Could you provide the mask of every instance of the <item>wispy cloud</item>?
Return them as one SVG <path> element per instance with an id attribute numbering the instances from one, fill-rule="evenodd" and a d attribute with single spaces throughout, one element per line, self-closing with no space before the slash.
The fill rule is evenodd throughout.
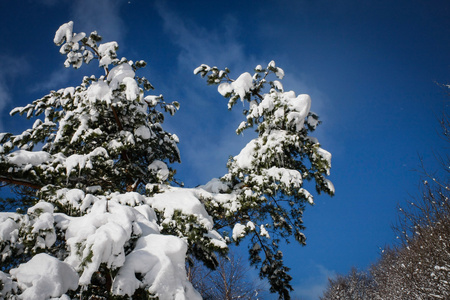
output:
<path id="1" fill-rule="evenodd" d="M 21 74 L 26 73 L 29 69 L 29 65 L 24 59 L 5 55 L 0 55 L 0 116 L 3 111 L 11 101 L 11 92 L 10 87 L 15 78 Z M 4 131 L 2 120 L 0 118 L 0 132 Z"/>
<path id="2" fill-rule="evenodd" d="M 164 90 L 176 91 L 180 98 L 181 110 L 175 117 L 177 119 L 176 128 L 168 128 L 180 135 L 181 141 L 180 148 L 183 162 L 179 170 L 186 178 L 182 178 L 189 185 L 201 184 L 214 177 L 222 176 L 226 171 L 226 163 L 229 155 L 236 155 L 248 140 L 247 136 L 243 138 L 235 135 L 235 130 L 243 117 L 238 108 L 231 113 L 227 111 L 227 101 L 218 94 L 216 88 L 206 86 L 204 80 L 193 76 L 193 69 L 203 63 L 211 65 L 216 65 L 221 68 L 228 67 L 236 77 L 242 72 L 251 70 L 256 64 L 254 59 L 245 55 L 243 44 L 237 39 L 238 23 L 232 16 L 228 16 L 224 22 L 216 27 L 206 29 L 188 19 L 182 19 L 176 12 L 168 7 L 168 3 L 160 1 L 157 5 L 157 9 L 163 21 L 165 31 L 174 43 L 180 50 L 177 57 L 176 74 L 172 74 L 173 78 L 169 78 Z M 180 78 L 185 81 L 180 83 Z M 185 175 L 183 170 L 188 170 Z"/>
<path id="3" fill-rule="evenodd" d="M 171 35 L 173 42 L 181 48 L 178 58 L 180 66 L 192 70 L 201 63 L 213 65 L 220 63 L 221 66 L 226 66 L 233 70 L 237 66 L 244 67 L 253 66 L 253 59 L 244 54 L 244 50 L 243 43 L 237 40 L 239 25 L 238 21 L 231 15 L 226 16 L 222 22 L 217 24 L 217 27 L 207 29 L 198 25 L 191 20 L 187 19 L 183 19 L 174 11 L 167 6 L 167 2 L 157 1 L 156 6 L 159 13 L 163 20 L 166 32 Z"/>
<path id="4" fill-rule="evenodd" d="M 207 87 L 204 81 L 199 78 L 185 76 L 192 73 L 193 69 L 203 63 L 221 68 L 228 67 L 231 71 L 231 77 L 237 78 L 240 73 L 247 71 L 251 72 L 256 65 L 268 63 L 270 58 L 261 59 L 255 54 L 249 55 L 245 45 L 245 41 L 239 39 L 241 27 L 238 20 L 230 14 L 207 29 L 190 19 L 181 17 L 174 8 L 170 8 L 170 2 L 157 1 L 156 7 L 163 21 L 165 32 L 176 46 L 180 48 L 177 58 L 177 74 L 169 74 L 175 78 L 169 78 L 164 90 L 176 91 L 180 98 L 181 110 L 176 117 L 181 127 L 172 129 L 181 137 L 181 150 L 183 163 L 179 170 L 188 169 L 191 174 L 195 174 L 194 178 L 202 183 L 214 176 L 221 176 L 226 170 L 226 162 L 229 156 L 237 154 L 253 135 L 249 132 L 243 137 L 236 136 L 235 129 L 243 119 L 239 104 L 233 109 L 232 113 L 227 112 L 226 106 L 227 100 L 221 97 L 214 87 Z M 289 74 L 284 82 L 286 88 L 294 90 L 299 93 L 309 93 L 313 98 L 314 103 L 313 107 L 316 112 L 320 112 L 325 95 L 317 89 L 307 85 L 301 75 Z M 181 82 L 179 78 L 184 78 L 185 82 Z M 194 180 L 191 176 L 188 180 Z"/>
<path id="5" fill-rule="evenodd" d="M 126 27 L 124 22 L 120 15 L 121 6 L 127 2 L 123 0 L 98 0 L 94 1 L 88 0 L 73 1 L 72 16 L 77 30 L 86 32 L 87 34 L 95 30 L 99 32 L 106 40 L 115 40 L 120 42 L 126 33 Z"/>
<path id="6" fill-rule="evenodd" d="M 302 283 L 294 287 L 294 295 L 298 297 L 303 300 L 317 300 L 323 293 L 327 286 L 328 282 L 328 278 L 333 278 L 336 276 L 336 272 L 328 269 L 324 266 L 319 264 L 315 266 L 315 273 Z"/>
<path id="7" fill-rule="evenodd" d="M 72 74 L 70 69 L 65 69 L 61 66 L 62 64 L 57 66 L 57 70 L 53 71 L 45 81 L 43 82 L 38 83 L 32 86 L 30 90 L 32 92 L 43 92 L 47 93 L 51 90 L 57 90 L 66 86 Z"/>

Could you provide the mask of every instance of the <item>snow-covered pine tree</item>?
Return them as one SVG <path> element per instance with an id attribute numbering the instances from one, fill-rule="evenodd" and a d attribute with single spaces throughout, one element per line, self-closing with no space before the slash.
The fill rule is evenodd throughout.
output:
<path id="1" fill-rule="evenodd" d="M 162 96 L 144 95 L 153 88 L 148 80 L 137 76 L 135 72 L 146 64 L 142 61 L 135 62 L 117 58 L 117 42 L 101 43 L 101 38 L 95 31 L 89 35 L 73 33 L 73 22 L 60 26 L 53 41 L 61 47 L 60 53 L 67 55 L 65 66 L 77 68 L 96 59 L 105 75 L 84 77 L 81 85 L 54 91 L 26 106 L 14 109 L 11 114 L 19 113 L 36 119 L 32 127 L 17 135 L 6 133 L 0 134 L 0 181 L 36 188 L 39 201 L 24 214 L 0 212 L 0 250 L 1 256 L 0 295 L 7 298 L 20 293 L 23 299 L 46 299 L 50 297 L 98 299 L 122 296 L 147 299 L 149 294 L 164 299 L 200 299 L 199 295 L 187 279 L 185 269 L 185 254 L 193 255 L 212 267 L 216 264 L 213 251 L 226 251 L 226 242 L 213 228 L 213 223 L 193 190 L 170 187 L 174 171 L 166 164 L 179 161 L 178 138 L 162 129 L 164 113 L 175 114 L 179 103 L 165 103 Z"/>
<path id="2" fill-rule="evenodd" d="M 260 275 L 269 279 L 272 292 L 278 293 L 281 299 L 289 299 L 290 279 L 278 248 L 280 238 L 286 239 L 293 234 L 301 244 L 305 242 L 301 217 L 306 203 L 313 203 L 312 195 L 303 188 L 303 181 L 315 179 L 317 192 L 335 193 L 332 184 L 324 176 L 329 173 L 331 155 L 320 147 L 318 140 L 307 135 L 319 124 L 317 115 L 310 112 L 310 98 L 306 95 L 295 96 L 294 92 L 284 92 L 280 81 L 266 81 L 273 73 L 280 78 L 285 74 L 272 61 L 265 70 L 258 65 L 254 77 L 245 72 L 234 81 L 228 77 L 229 72 L 202 65 L 194 71 L 208 77 L 209 84 L 219 84 L 219 92 L 230 99 L 229 108 L 240 98 L 250 104 L 238 132 L 254 126 L 258 134 L 240 153 L 229 161 L 227 175 L 192 189 L 172 186 L 174 171 L 168 164 L 179 160 L 176 136 L 163 130 L 164 111 L 173 114 L 178 108 L 178 103 L 166 103 L 161 96 L 144 95 L 153 89 L 149 81 L 135 74 L 146 63 L 142 61 L 135 62 L 117 58 L 117 42 L 101 43 L 101 38 L 95 31 L 89 35 L 73 33 L 73 22 L 60 26 L 53 40 L 67 57 L 64 66 L 77 68 L 96 59 L 105 75 L 85 77 L 81 85 L 55 91 L 27 106 L 11 111 L 36 119 L 32 127 L 17 135 L 6 133 L 0 135 L 0 181 L 36 188 L 38 202 L 23 213 L 0 212 L 0 250 L 2 265 L 0 273 L 0 294 L 3 298 L 19 295 L 24 299 L 72 298 L 93 299 L 120 298 L 147 299 L 150 295 L 163 299 L 199 299 L 200 295 L 194 290 L 186 275 L 185 264 L 193 256 L 210 267 L 218 265 L 214 253 L 226 254 L 228 243 L 238 243 L 246 236 L 250 237 L 250 258 L 252 263 L 260 267 Z M 266 85 L 270 90 L 263 94 Z"/>
<path id="3" fill-rule="evenodd" d="M 222 70 L 206 65 L 200 66 L 193 72 L 207 78 L 207 83 L 217 85 L 219 93 L 229 99 L 228 108 L 231 109 L 237 101 L 248 102 L 248 108 L 243 111 L 245 119 L 235 131 L 239 134 L 246 129 L 254 127 L 258 136 L 247 144 L 238 155 L 231 158 L 228 163 L 228 173 L 221 178 L 223 184 L 222 191 L 227 191 L 234 196 L 229 199 L 228 208 L 224 213 L 222 198 L 205 201 L 209 214 L 223 217 L 216 219 L 216 229 L 224 227 L 232 228 L 232 238 L 237 243 L 246 236 L 250 236 L 249 251 L 251 263 L 260 267 L 260 277 L 267 278 L 271 286 L 271 292 L 278 292 L 281 298 L 288 299 L 291 290 L 289 270 L 284 264 L 279 246 L 280 238 L 289 243 L 289 237 L 293 235 L 300 244 L 305 245 L 302 216 L 306 202 L 313 205 L 313 197 L 303 186 L 304 181 L 314 179 L 317 193 L 334 194 L 334 185 L 324 176 L 329 175 L 331 164 L 331 154 L 320 147 L 317 139 L 307 135 L 314 131 L 319 123 L 317 114 L 310 112 L 311 100 L 309 96 L 304 94 L 296 96 L 293 91 L 285 92 L 280 81 L 284 76 L 284 71 L 271 61 L 266 68 L 258 65 L 253 76 L 247 71 L 234 80 L 229 77 L 229 69 Z M 270 81 L 271 76 L 276 77 Z"/>

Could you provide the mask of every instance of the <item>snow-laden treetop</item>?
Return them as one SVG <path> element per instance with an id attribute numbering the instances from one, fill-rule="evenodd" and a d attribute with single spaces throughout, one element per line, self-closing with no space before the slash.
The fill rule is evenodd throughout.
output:
<path id="1" fill-rule="evenodd" d="M 200 295 L 194 290 L 186 275 L 185 267 L 194 257 L 214 269 L 217 265 L 216 254 L 226 255 L 228 243 L 238 243 L 247 236 L 251 263 L 260 268 L 260 275 L 268 279 L 272 290 L 285 299 L 289 299 L 290 277 L 278 246 L 279 241 L 293 236 L 304 245 L 302 214 L 306 204 L 313 204 L 313 197 L 303 186 L 304 180 L 314 180 L 317 192 L 334 193 L 333 185 L 327 178 L 331 164 L 331 155 L 319 146 L 318 140 L 308 135 L 319 125 L 318 116 L 310 111 L 311 101 L 309 96 L 285 92 L 281 83 L 285 72 L 271 61 L 266 68 L 257 65 L 254 75 L 244 73 L 234 80 L 229 77 L 230 71 L 202 65 L 193 72 L 207 78 L 208 84 L 217 84 L 219 93 L 229 99 L 228 106 L 230 110 L 239 99 L 247 104 L 244 114 L 245 118 L 237 129 L 237 134 L 252 127 L 259 135 L 228 161 L 228 173 L 201 186 L 191 189 L 174 186 L 172 162 L 179 162 L 178 139 L 176 135 L 166 132 L 162 126 L 166 112 L 173 115 L 179 107 L 178 102 L 166 103 L 161 95 L 148 95 L 153 88 L 147 79 L 137 75 L 138 70 L 147 64 L 143 61 L 134 62 L 117 56 L 118 43 L 114 42 L 101 43 L 101 38 L 95 31 L 89 35 L 73 32 L 73 22 L 67 22 L 56 31 L 54 41 L 66 57 L 64 66 L 77 68 L 96 59 L 105 75 L 84 77 L 80 85 L 54 91 L 24 107 L 15 108 L 11 113 L 36 119 L 33 126 L 20 134 L 0 133 L 0 181 L 36 188 L 34 205 L 25 209 L 25 213 L 0 212 L 0 252 L 2 263 L 0 275 L 0 296 L 11 297 L 18 295 L 24 299 L 104 297 L 145 298 L 152 295 L 162 299 L 199 299 Z"/>
<path id="2" fill-rule="evenodd" d="M 105 69 L 105 75 L 98 78 L 94 76 L 84 77 L 82 84 L 77 87 L 70 87 L 53 92 L 27 106 L 14 109 L 11 113 L 26 114 L 28 118 L 44 115 L 44 118 L 36 120 L 33 127 L 18 135 L 3 134 L 0 152 L 4 153 L 3 159 L 8 168 L 8 175 L 11 179 L 18 178 L 36 186 L 43 186 L 49 183 L 56 185 L 62 184 L 66 187 L 78 187 L 99 186 L 104 191 L 135 191 L 149 183 L 163 183 L 172 178 L 173 172 L 164 163 L 179 161 L 178 140 L 177 136 L 164 131 L 161 125 L 165 116 L 158 108 L 173 115 L 178 107 L 177 101 L 170 104 L 164 102 L 162 95 L 156 96 L 143 94 L 153 88 L 148 80 L 135 74 L 138 69 L 147 65 L 144 61 L 133 62 L 123 58 L 119 60 L 116 53 L 118 46 L 115 42 L 100 44 L 101 38 L 95 31 L 88 36 L 83 33 L 73 33 L 73 23 L 69 22 L 61 26 L 56 33 L 54 41 L 57 45 L 61 45 L 61 53 L 66 54 L 65 66 L 79 68 L 83 62 L 88 63 L 93 59 L 98 59 L 100 67 Z M 42 152 L 36 153 L 31 151 L 37 144 L 42 145 Z M 31 163 L 23 164 L 25 156 Z M 16 148 L 22 149 L 11 153 Z M 20 161 L 20 165 L 13 162 Z"/>
<path id="3" fill-rule="evenodd" d="M 285 92 L 280 81 L 285 75 L 283 70 L 272 61 L 264 68 L 260 65 L 256 66 L 253 76 L 247 72 L 234 79 L 229 77 L 229 69 L 220 70 L 203 64 L 194 70 L 194 74 L 199 74 L 207 79 L 207 83 L 218 85 L 218 92 L 229 99 L 227 108 L 231 109 L 239 99 L 249 105 L 243 112 L 245 119 L 236 130 L 238 134 L 247 129 L 254 128 L 259 135 L 247 144 L 238 155 L 231 158 L 228 163 L 228 173 L 221 180 L 235 196 L 227 207 L 233 208 L 225 212 L 226 219 L 218 222 L 221 226 L 229 226 L 233 228 L 233 239 L 237 241 L 246 236 L 250 236 L 250 252 L 251 263 L 261 266 L 260 276 L 268 278 L 272 292 L 278 292 L 280 297 L 289 298 L 289 292 L 292 288 L 289 284 L 291 277 L 287 274 L 288 268 L 283 265 L 281 252 L 278 245 L 280 239 L 287 239 L 293 235 L 298 242 L 305 245 L 305 235 L 301 232 L 304 228 L 302 219 L 305 203 L 314 203 L 312 194 L 303 187 L 304 181 L 315 180 L 317 193 L 324 192 L 331 195 L 335 193 L 333 184 L 326 177 L 330 173 L 331 161 L 331 154 L 320 147 L 317 139 L 309 136 L 319 124 L 318 115 L 310 111 L 311 100 L 308 95 L 297 95 L 292 91 Z M 223 215 L 221 210 L 223 206 L 219 205 L 213 200 L 207 204 L 213 208 L 213 215 Z"/>

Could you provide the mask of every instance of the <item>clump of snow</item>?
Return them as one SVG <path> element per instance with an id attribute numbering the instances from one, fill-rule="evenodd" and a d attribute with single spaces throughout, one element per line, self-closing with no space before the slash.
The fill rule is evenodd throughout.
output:
<path id="1" fill-rule="evenodd" d="M 88 213 L 80 217 L 69 217 L 62 214 L 56 214 L 55 219 L 57 226 L 66 231 L 65 236 L 69 250 L 69 256 L 64 260 L 81 273 L 79 284 L 84 285 L 89 284 L 93 273 L 97 271 L 101 263 L 105 263 L 108 268 L 120 268 L 125 261 L 125 247 L 132 236 L 136 236 L 152 234 L 158 234 L 159 230 L 156 224 L 156 215 L 148 205 L 141 205 L 145 197 L 137 193 L 131 193 L 121 194 L 117 193 L 111 195 L 108 199 L 91 195 L 85 195 L 83 201 L 89 198 L 89 202 L 93 203 Z M 65 191 L 66 197 L 80 200 L 84 195 L 78 190 Z M 127 205 L 138 205 L 133 207 Z"/>
<path id="2" fill-rule="evenodd" d="M 123 205 L 126 205 L 134 207 L 141 205 L 145 203 L 145 197 L 142 195 L 136 192 L 128 192 L 123 194 L 116 192 L 118 193 L 113 193 L 111 196 L 111 201 L 115 201 Z"/>
<path id="3" fill-rule="evenodd" d="M 149 170 L 152 170 L 156 172 L 158 180 L 161 182 L 167 180 L 168 177 L 170 172 L 167 166 L 164 162 L 158 160 L 154 160 L 148 167 Z"/>
<path id="4" fill-rule="evenodd" d="M 65 190 L 64 195 L 67 199 L 70 205 L 75 206 L 73 207 L 79 208 L 85 197 L 85 193 L 82 190 L 78 189 L 70 189 L 72 190 L 63 189 Z"/>
<path id="5" fill-rule="evenodd" d="M 146 198 L 147 203 L 155 210 L 161 212 L 162 216 L 162 220 L 161 224 L 172 224 L 174 221 L 173 217 L 176 211 L 178 211 L 187 216 L 193 216 L 197 219 L 196 223 L 204 227 L 208 232 L 203 236 L 211 239 L 208 241 L 220 248 L 227 248 L 225 241 L 213 228 L 213 219 L 207 212 L 204 205 L 200 201 L 199 199 L 213 199 L 217 201 L 218 199 L 206 191 L 200 188 L 194 189 L 180 188 L 170 187 L 165 190 L 164 193 L 156 194 L 152 197 Z M 226 194 L 223 200 L 225 204 L 233 195 Z"/>
<path id="6" fill-rule="evenodd" d="M 285 90 L 283 88 L 283 87 L 282 83 L 280 81 L 276 80 L 275 81 L 274 79 L 273 84 L 275 87 L 276 88 L 281 91 Z"/>
<path id="7" fill-rule="evenodd" d="M 325 183 L 327 187 L 331 192 L 333 194 L 335 194 L 335 188 L 333 184 L 329 179 L 325 179 Z"/>
<path id="8" fill-rule="evenodd" d="M 93 168 L 92 159 L 98 156 L 108 157 L 108 154 L 106 150 L 102 147 L 98 147 L 91 152 L 86 155 L 74 154 L 66 158 L 65 162 L 66 168 L 66 174 L 68 179 L 72 171 L 73 170 L 78 167 L 79 173 L 81 173 L 82 169 L 87 168 L 91 169 Z"/>
<path id="9" fill-rule="evenodd" d="M 108 74 L 107 81 L 103 80 L 99 80 L 93 83 L 88 87 L 87 92 L 87 97 L 91 103 L 95 103 L 98 100 L 105 103 L 110 104 L 113 91 L 119 89 L 121 85 L 125 85 L 125 98 L 130 101 L 135 100 L 139 96 L 140 92 L 137 82 L 134 78 L 135 74 L 130 65 L 126 63 L 117 66 L 112 69 Z"/>
<path id="10" fill-rule="evenodd" d="M 54 201 L 56 201 L 60 204 L 64 206 L 78 210 L 81 212 L 86 212 L 88 208 L 89 208 L 99 199 L 89 193 L 85 194 L 81 189 L 59 189 L 56 194 Z M 87 189 L 91 192 L 97 191 L 98 187 L 94 186 Z"/>
<path id="11" fill-rule="evenodd" d="M 275 72 L 275 74 L 279 79 L 283 79 L 284 75 L 285 75 L 284 71 L 280 67 L 276 67 L 275 61 L 273 59 L 268 65 L 268 67 L 266 68 L 270 69 Z"/>
<path id="12" fill-rule="evenodd" d="M 124 147 L 124 144 L 122 142 L 115 139 L 114 139 L 110 141 L 108 145 L 108 148 L 112 150 L 112 152 L 116 152 L 120 150 L 120 149 Z"/>
<path id="13" fill-rule="evenodd" d="M 312 206 L 314 203 L 314 199 L 312 195 L 312 194 L 308 193 L 310 192 L 303 188 L 302 187 L 299 191 L 299 192 Z"/>
<path id="14" fill-rule="evenodd" d="M 251 231 L 255 230 L 255 224 L 252 222 L 250 221 L 245 225 L 238 223 L 235 224 L 232 231 L 232 239 L 236 241 L 245 236 L 246 231 Z"/>
<path id="15" fill-rule="evenodd" d="M 110 89 L 114 90 L 118 89 L 121 84 L 125 84 L 125 94 L 127 100 L 134 100 L 138 97 L 139 93 L 139 88 L 135 79 L 135 73 L 132 68 L 128 63 L 124 63 L 119 65 L 112 68 L 108 75 L 107 80 L 108 80 Z"/>
<path id="16" fill-rule="evenodd" d="M 126 78 L 133 78 L 135 77 L 135 73 L 132 68 L 128 63 L 123 63 L 111 69 L 107 77 L 107 79 L 110 83 L 110 87 L 113 89 L 117 89 L 119 84 Z"/>
<path id="17" fill-rule="evenodd" d="M 221 83 L 218 87 L 218 91 L 221 95 L 225 97 L 227 95 L 231 94 L 233 92 L 233 88 L 231 84 L 224 82 L 226 83 Z"/>
<path id="18" fill-rule="evenodd" d="M 159 102 L 161 98 L 161 94 L 160 96 L 153 95 L 149 95 L 145 97 L 144 100 L 152 107 L 156 106 Z"/>
<path id="19" fill-rule="evenodd" d="M 22 218 L 22 225 L 30 228 L 30 235 L 27 237 L 30 238 L 35 237 L 35 242 L 34 251 L 38 248 L 44 249 L 49 248 L 55 243 L 56 239 L 56 235 L 54 227 L 54 223 L 53 212 L 54 209 L 52 204 L 47 202 L 42 201 L 29 208 L 27 212 L 28 214 Z"/>
<path id="20" fill-rule="evenodd" d="M 147 140 L 151 138 L 151 132 L 149 128 L 147 126 L 143 125 L 141 126 L 135 130 L 135 136 L 141 137 L 143 140 Z"/>
<path id="21" fill-rule="evenodd" d="M 309 95 L 303 94 L 296 97 L 298 98 L 293 98 L 293 97 L 288 100 L 288 104 L 290 112 L 287 115 L 287 121 L 295 126 L 296 130 L 299 131 L 303 128 L 304 121 L 310 111 L 311 103 L 311 99 Z"/>
<path id="22" fill-rule="evenodd" d="M 216 178 L 204 185 L 200 186 L 196 189 L 198 198 L 208 201 L 212 206 L 217 207 L 221 207 L 225 209 L 227 215 L 231 215 L 237 211 L 238 211 L 241 205 L 237 198 L 237 194 L 231 191 L 229 185 Z"/>
<path id="23" fill-rule="evenodd" d="M 17 240 L 18 236 L 19 225 L 18 222 L 20 218 L 20 215 L 15 213 L 11 213 L 1 212 L 0 215 L 0 240 L 3 241 L 12 241 L 13 243 Z M 2 255 L 7 255 L 7 253 L 2 253 Z"/>
<path id="24" fill-rule="evenodd" d="M 96 103 L 97 101 L 98 100 L 107 104 L 111 104 L 111 91 L 108 85 L 105 81 L 98 81 L 92 83 L 87 90 L 87 97 L 91 103 Z"/>
<path id="25" fill-rule="evenodd" d="M 193 287 L 191 283 L 187 280 L 186 276 L 179 276 L 185 273 L 185 259 L 187 248 L 187 243 L 174 236 L 168 236 L 151 234 L 139 239 L 133 251 L 128 255 L 124 264 L 115 278 L 113 285 L 113 292 L 119 295 L 126 295 L 130 296 L 134 294 L 135 290 L 143 285 L 149 286 L 148 291 L 162 300 L 183 299 L 190 300 L 201 299 L 200 295 Z M 135 277 L 138 272 L 142 277 L 141 281 Z"/>
<path id="26" fill-rule="evenodd" d="M 98 192 L 102 190 L 102 187 L 99 185 L 96 185 L 92 186 L 86 187 L 86 192 L 90 193 L 94 193 Z"/>
<path id="27" fill-rule="evenodd" d="M 245 234 L 245 232 L 246 226 L 239 223 L 236 223 L 233 228 L 232 235 L 233 240 L 237 241 L 238 239 L 243 237 Z"/>
<path id="28" fill-rule="evenodd" d="M 208 65 L 204 64 L 200 65 L 199 67 L 195 68 L 193 72 L 195 75 L 201 72 L 207 72 L 211 69 Z"/>
<path id="29" fill-rule="evenodd" d="M 66 261 L 80 272 L 81 270 L 80 284 L 84 285 L 89 284 L 92 274 L 97 270 L 101 263 L 105 263 L 108 268 L 116 268 L 122 266 L 125 259 L 125 252 L 124 247 L 133 232 L 137 230 L 140 235 L 141 231 L 138 225 L 132 226 L 136 221 L 136 214 L 131 207 L 125 206 L 113 201 L 108 201 L 105 199 L 99 199 L 93 205 L 89 214 L 71 220 L 66 231 L 66 240 L 70 250 L 70 254 Z M 83 263 L 87 263 L 85 267 L 82 267 Z M 89 262 L 86 260 L 89 256 Z"/>
<path id="30" fill-rule="evenodd" d="M 51 247 L 55 243 L 56 239 L 56 234 L 54 230 L 53 205 L 49 203 L 45 202 L 40 202 L 28 209 L 28 213 L 31 217 L 31 233 L 36 234 L 37 236 L 36 244 L 35 248 L 43 248 L 43 249 Z"/>
<path id="31" fill-rule="evenodd" d="M 252 166 L 252 162 L 254 157 L 255 149 L 257 141 L 256 139 L 253 139 L 243 148 L 239 154 L 234 157 L 234 160 L 239 168 L 244 169 L 250 169 Z"/>
<path id="32" fill-rule="evenodd" d="M 217 193 L 226 192 L 230 189 L 229 185 L 217 178 L 214 178 L 204 185 L 203 185 L 199 187 L 211 193 Z"/>
<path id="33" fill-rule="evenodd" d="M 118 47 L 118 46 L 117 42 L 107 42 L 109 43 L 104 43 L 99 45 L 98 50 L 100 57 L 99 66 L 107 66 L 113 62 L 113 61 L 116 57 L 116 51 Z"/>
<path id="34" fill-rule="evenodd" d="M 62 90 L 62 97 L 69 97 L 67 96 L 73 97 L 75 92 L 75 88 L 73 87 L 68 87 L 63 89 Z M 60 92 L 59 90 L 58 92 Z"/>
<path id="35" fill-rule="evenodd" d="M 272 179 L 271 181 L 274 181 L 279 182 L 285 186 L 291 186 L 297 188 L 301 187 L 302 183 L 302 177 L 301 173 L 297 170 L 276 167 L 272 167 L 264 171 L 264 174 Z"/>
<path id="36" fill-rule="evenodd" d="M 170 222 L 175 211 L 177 210 L 187 215 L 192 215 L 197 217 L 199 223 L 204 225 L 208 229 L 212 229 L 213 225 L 213 220 L 199 200 L 196 194 L 197 190 L 193 189 L 178 188 L 172 187 L 165 192 L 160 194 L 157 194 L 152 197 L 147 198 L 147 203 L 156 210 L 164 212 L 163 216 L 165 220 L 162 222 Z"/>
<path id="37" fill-rule="evenodd" d="M 286 123 L 288 126 L 298 132 L 303 129 L 304 122 L 310 112 L 311 102 L 309 95 L 303 94 L 296 97 L 295 93 L 293 91 L 283 92 L 283 86 L 277 81 L 272 82 L 281 92 L 273 90 L 269 94 L 265 94 L 262 101 L 260 103 L 252 102 L 247 119 L 258 119 L 264 116 L 266 122 L 270 122 L 268 128 L 279 126 Z M 241 124 L 239 128 L 244 128 L 248 124 Z"/>
<path id="38" fill-rule="evenodd" d="M 18 150 L 13 152 L 7 156 L 7 161 L 12 164 L 14 164 L 18 166 L 24 166 L 30 164 L 28 165 L 36 166 L 41 164 L 50 160 L 51 156 L 50 154 L 44 151 L 34 151 Z"/>
<path id="39" fill-rule="evenodd" d="M 72 41 L 73 31 L 73 21 L 69 21 L 69 22 L 62 25 L 59 28 L 56 32 L 54 38 L 54 43 L 59 46 L 60 45 L 66 40 L 67 42 L 71 42 Z"/>
<path id="40" fill-rule="evenodd" d="M 122 136 L 125 143 L 126 144 L 135 144 L 135 142 L 134 135 L 132 133 L 128 131 L 122 130 L 120 133 L 121 137 Z"/>
<path id="41" fill-rule="evenodd" d="M 22 264 L 17 268 L 10 270 L 11 277 L 17 280 L 18 287 L 24 292 L 20 296 L 20 298 L 25 300 L 46 299 L 53 297 L 58 297 L 70 290 L 76 290 L 78 287 L 78 274 L 71 266 L 47 254 L 42 253 L 34 256 L 31 260 L 26 263 Z"/>
<path id="42" fill-rule="evenodd" d="M 248 74 L 248 72 L 242 74 L 231 84 L 232 86 L 234 91 L 238 94 L 242 101 L 243 100 L 246 94 L 246 93 L 250 91 L 253 86 L 253 79 L 249 72 Z"/>
<path id="43" fill-rule="evenodd" d="M 278 67 L 277 68 L 276 75 L 279 79 L 283 79 L 284 75 L 285 75 L 284 70 Z"/>
<path id="44" fill-rule="evenodd" d="M 10 293 L 17 288 L 15 283 L 12 282 L 11 276 L 1 271 L 0 272 L 0 299 L 6 299 L 7 295 L 8 297 Z"/>
<path id="45" fill-rule="evenodd" d="M 228 94 L 232 93 L 234 91 L 241 99 L 243 101 L 246 94 L 254 87 L 253 84 L 253 79 L 250 73 L 246 72 L 242 74 L 233 82 L 229 83 L 226 82 L 222 83 L 218 86 L 218 90 L 221 95 L 225 96 Z"/>
<path id="46" fill-rule="evenodd" d="M 331 160 L 332 156 L 330 152 L 327 151 L 322 148 L 318 147 L 317 150 L 316 149 L 318 155 L 324 159 L 327 163 L 327 175 L 331 174 L 330 173 L 331 164 Z"/>
<path id="47" fill-rule="evenodd" d="M 72 155 L 66 159 L 66 174 L 69 178 L 71 171 L 77 167 L 79 168 L 79 173 L 86 165 L 86 156 L 84 155 L 74 154 Z"/>
<path id="48" fill-rule="evenodd" d="M 270 236 L 268 232 L 265 228 L 264 225 L 260 225 L 260 236 L 263 236 L 269 239 L 270 239 Z"/>

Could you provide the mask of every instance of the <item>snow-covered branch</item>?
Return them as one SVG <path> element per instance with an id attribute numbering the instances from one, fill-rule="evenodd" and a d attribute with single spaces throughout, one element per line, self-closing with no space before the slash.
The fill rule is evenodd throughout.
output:
<path id="1" fill-rule="evenodd" d="M 251 263 L 260 268 L 260 275 L 268 278 L 273 292 L 288 300 L 291 289 L 289 270 L 283 263 L 278 240 L 293 237 L 304 245 L 302 216 L 305 204 L 313 204 L 313 196 L 302 186 L 305 180 L 315 180 L 317 191 L 334 195 L 334 187 L 327 178 L 331 165 L 331 154 L 322 148 L 316 139 L 309 136 L 319 123 L 317 115 L 310 112 L 311 100 L 309 96 L 285 91 L 280 81 L 285 73 L 272 60 L 265 69 L 258 65 L 253 76 L 247 72 L 234 79 L 229 76 L 230 71 L 202 65 L 193 72 L 206 77 L 209 84 L 217 84 L 219 92 L 228 99 L 229 109 L 240 99 L 249 106 L 244 111 L 245 118 L 236 133 L 253 127 L 258 135 L 228 162 L 228 172 L 224 176 L 192 189 L 175 187 L 173 163 L 180 161 L 177 136 L 163 130 L 165 114 L 173 115 L 179 108 L 178 102 L 166 103 L 162 95 L 146 95 L 153 87 L 148 80 L 137 75 L 138 70 L 147 64 L 143 61 L 134 62 L 117 56 L 118 44 L 114 42 L 101 43 L 101 38 L 95 31 L 89 35 L 73 32 L 73 22 L 67 22 L 57 30 L 54 41 L 66 57 L 64 66 L 77 68 L 96 59 L 105 72 L 103 76 L 84 77 L 79 86 L 60 89 L 11 112 L 35 119 L 34 125 L 20 134 L 0 133 L 0 181 L 37 188 L 36 201 L 25 214 L 0 212 L 0 252 L 2 264 L 0 275 L 1 296 L 29 299 L 59 298 L 64 299 L 154 296 L 160 299 L 201 299 L 187 278 L 185 264 L 194 258 L 212 269 L 218 266 L 217 255 L 226 255 L 230 243 L 238 243 L 249 236 L 252 241 Z M 273 75 L 278 79 L 268 81 Z"/>

